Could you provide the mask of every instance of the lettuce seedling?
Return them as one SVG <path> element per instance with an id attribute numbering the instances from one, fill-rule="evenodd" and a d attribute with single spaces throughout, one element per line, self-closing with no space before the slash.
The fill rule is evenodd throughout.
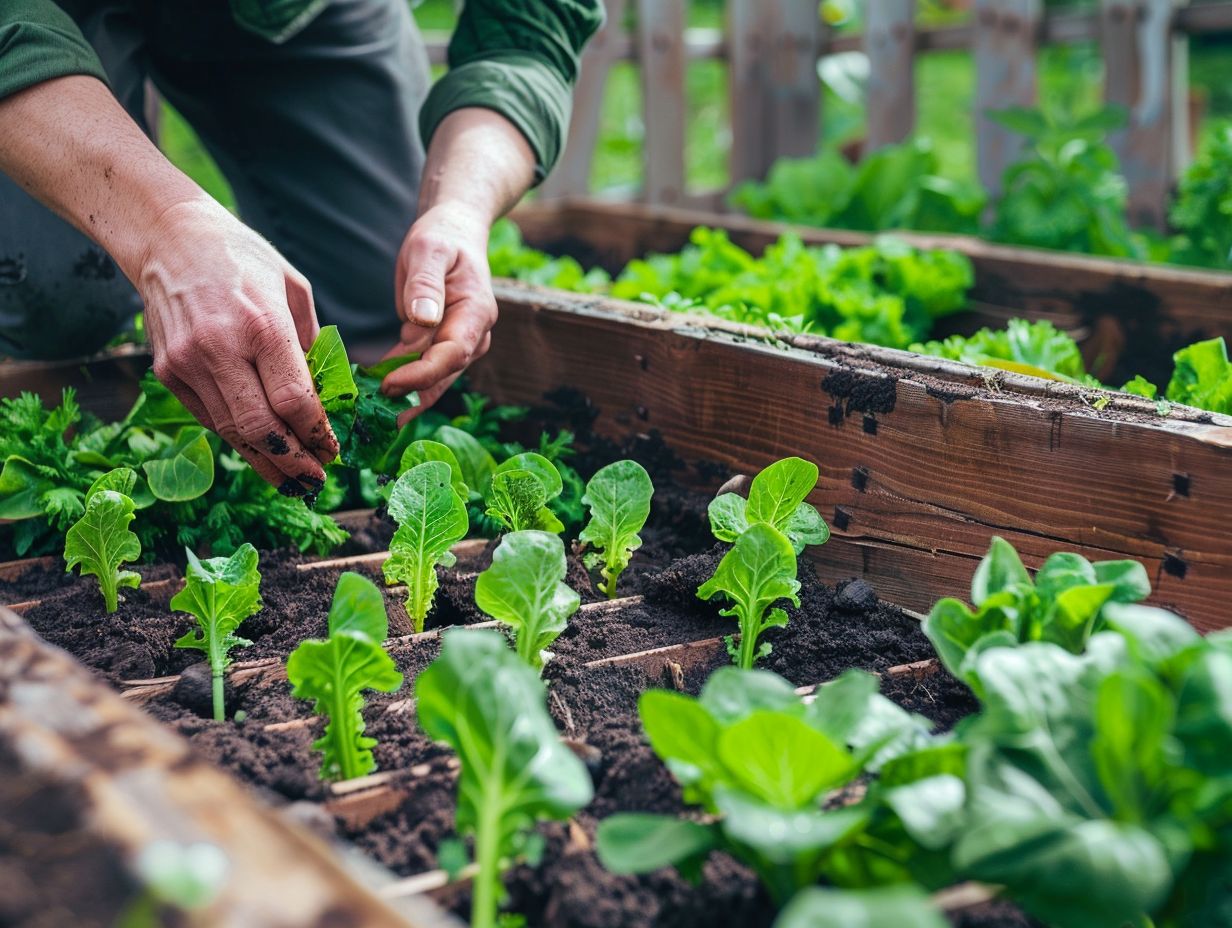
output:
<path id="1" fill-rule="evenodd" d="M 431 609 L 438 584 L 436 565 L 451 566 L 455 559 L 449 548 L 465 536 L 469 527 L 465 504 L 453 488 L 450 467 L 445 461 L 433 460 L 416 465 L 402 474 L 395 483 L 389 499 L 388 510 L 399 526 L 390 543 L 390 556 L 384 564 L 383 571 L 387 584 L 405 583 L 408 591 L 406 607 L 417 633 L 423 631 L 426 616 Z"/>
<path id="2" fill-rule="evenodd" d="M 804 501 L 816 485 L 820 470 L 814 463 L 795 457 L 789 457 L 773 463 L 760 472 L 752 481 L 747 500 L 736 493 L 720 494 L 709 504 L 708 511 L 712 532 L 720 541 L 733 542 L 753 524 L 761 522 L 770 524 L 787 536 L 796 554 L 800 554 L 806 545 L 824 544 L 830 537 L 828 526 L 814 507 Z"/>
<path id="3" fill-rule="evenodd" d="M 474 854 L 478 869 L 472 890 L 472 928 L 495 928 L 498 908 L 503 892 L 500 874 L 501 859 L 516 857 L 525 850 L 536 820 L 563 820 L 590 802 L 594 791 L 584 764 L 564 745 L 547 710 L 544 685 L 533 670 L 508 648 L 501 635 L 491 631 L 455 630 L 445 632 L 440 656 L 418 678 L 415 686 L 419 724 L 430 737 L 450 744 L 461 762 L 457 809 L 458 832 L 474 835 Z"/>
<path id="4" fill-rule="evenodd" d="M 617 873 L 645 873 L 671 864 L 687 876 L 696 876 L 711 851 L 726 851 L 753 869 L 779 906 L 847 860 L 847 848 L 872 825 L 877 806 L 873 801 L 827 809 L 828 794 L 928 744 L 927 722 L 904 711 L 879 694 L 875 678 L 860 671 L 850 671 L 834 684 L 821 688 L 811 705 L 798 697 L 789 681 L 768 672 L 722 668 L 709 677 L 698 698 L 667 690 L 649 690 L 639 699 L 639 712 L 647 738 L 683 788 L 685 801 L 702 806 L 712 823 L 642 813 L 613 815 L 599 825 L 596 848 L 603 865 Z"/>
<path id="5" fill-rule="evenodd" d="M 214 720 L 224 721 L 224 672 L 231 662 L 229 653 L 232 648 L 248 646 L 251 642 L 234 634 L 242 622 L 260 609 L 258 554 L 251 544 L 245 543 L 229 557 L 215 557 L 201 561 L 191 549 L 186 549 L 188 564 L 185 587 L 170 601 L 171 610 L 191 613 L 199 625 L 175 642 L 175 647 L 195 649 L 205 652 L 211 669 Z"/>
<path id="6" fill-rule="evenodd" d="M 451 485 L 455 493 L 465 502 L 470 496 L 470 490 L 457 457 L 450 447 L 438 441 L 420 439 L 410 443 L 402 454 L 398 472 L 399 476 L 417 465 L 430 461 L 440 461 L 449 467 Z"/>
<path id="7" fill-rule="evenodd" d="M 567 562 L 563 543 L 557 535 L 535 530 L 506 533 L 495 550 L 491 566 L 479 575 L 476 584 L 476 604 L 488 615 L 514 629 L 516 652 L 532 667 L 540 672 L 550 655 L 546 650 L 566 627 L 568 618 L 578 609 L 581 597 L 563 582 L 567 571 Z"/>
<path id="8" fill-rule="evenodd" d="M 603 581 L 598 588 L 610 598 L 615 598 L 618 578 L 629 563 L 631 555 L 642 543 L 639 533 L 647 521 L 654 489 L 648 472 L 634 460 L 622 460 L 608 465 L 597 471 L 588 483 L 581 502 L 589 508 L 591 519 L 579 535 L 579 541 L 594 546 L 595 550 L 586 554 L 585 563 L 591 569 L 600 565 Z"/>
<path id="9" fill-rule="evenodd" d="M 785 626 L 788 621 L 786 611 L 772 604 L 784 598 L 799 607 L 796 556 L 788 539 L 768 522 L 757 522 L 737 537 L 735 544 L 720 562 L 713 576 L 698 588 L 697 596 L 706 601 L 722 593 L 733 605 L 720 611 L 722 615 L 736 617 L 739 624 L 739 646 L 733 636 L 726 636 L 727 650 L 738 666 L 749 670 L 757 660 L 772 652 L 769 642 L 758 643 L 759 636 L 768 628 Z"/>
<path id="10" fill-rule="evenodd" d="M 563 485 L 559 472 L 551 462 L 537 452 L 526 452 L 510 457 L 496 468 L 485 496 L 488 515 L 495 519 L 508 531 L 535 529 L 556 533 L 563 531 L 564 526 L 546 504 L 561 493 Z"/>
<path id="11" fill-rule="evenodd" d="M 1091 562 L 1074 553 L 1055 553 L 1046 560 L 1033 581 L 1012 545 L 1000 537 L 993 538 L 989 551 L 973 575 L 971 594 L 975 609 L 951 597 L 938 600 L 922 626 L 947 669 L 957 677 L 972 683 L 971 664 L 977 654 L 992 647 L 1013 646 L 1030 641 L 1050 641 L 1074 653 L 1082 652 L 1091 635 L 1102 627 L 1103 610 L 1110 603 L 1136 603 L 1150 595 L 1150 581 L 1145 569 L 1137 560 Z"/>
<path id="12" fill-rule="evenodd" d="M 141 545 L 137 535 L 128 528 L 135 517 L 134 502 L 123 490 L 131 492 L 136 483 L 136 473 L 124 468 L 119 475 L 107 481 L 115 489 L 103 484 L 96 487 L 86 497 L 83 516 L 67 530 L 64 552 L 68 573 L 80 564 L 80 575 L 96 575 L 108 614 L 118 609 L 118 591 L 120 587 L 138 588 L 141 577 L 136 572 L 119 569 L 122 564 L 135 562 L 141 556 Z"/>
<path id="13" fill-rule="evenodd" d="M 402 687 L 403 677 L 381 644 L 388 634 L 388 621 L 381 591 L 370 581 L 354 572 L 344 572 L 339 579 L 328 616 L 329 638 L 304 640 L 288 657 L 286 668 L 294 697 L 314 700 L 314 712 L 329 719 L 323 736 L 312 745 L 323 753 L 321 778 L 330 780 L 349 779 L 371 773 L 376 766 L 371 750 L 378 742 L 364 735 L 363 690 L 368 689 L 391 693 Z"/>

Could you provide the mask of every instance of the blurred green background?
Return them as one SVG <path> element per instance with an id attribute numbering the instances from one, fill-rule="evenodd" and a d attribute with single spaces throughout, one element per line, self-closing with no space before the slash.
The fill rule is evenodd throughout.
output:
<path id="1" fill-rule="evenodd" d="M 941 159 L 943 174 L 959 181 L 975 178 L 974 133 L 972 122 L 975 73 L 973 59 L 967 51 L 929 53 L 917 57 L 918 135 L 930 138 Z M 686 166 L 691 191 L 721 188 L 728 183 L 727 158 L 730 145 L 725 64 L 717 61 L 690 62 L 687 74 L 688 113 Z M 635 193 L 640 180 L 642 139 L 641 94 L 636 67 L 629 62 L 613 67 L 605 93 L 600 138 L 592 169 L 592 190 Z M 1043 49 L 1039 61 L 1040 96 L 1043 107 L 1059 107 L 1078 115 L 1097 110 L 1102 96 L 1103 67 L 1096 43 Z M 1232 40 L 1209 38 L 1190 41 L 1190 92 L 1202 116 L 1200 129 L 1218 119 L 1232 117 Z M 166 104 L 161 143 L 168 156 L 222 203 L 232 206 L 230 189 L 188 125 Z M 822 138 L 833 145 L 860 138 L 865 130 L 862 105 L 848 93 L 841 96 L 828 84 L 823 93 Z M 453 0 L 426 0 L 412 7 L 418 24 L 425 31 L 450 31 L 456 19 Z M 825 13 L 841 32 L 860 30 L 859 0 L 826 0 Z M 719 28 L 723 20 L 723 0 L 694 0 L 689 6 L 689 26 Z M 958 21 L 969 14 L 933 0 L 921 0 L 918 18 L 924 25 Z M 1065 3 L 1069 9 L 1089 4 Z"/>

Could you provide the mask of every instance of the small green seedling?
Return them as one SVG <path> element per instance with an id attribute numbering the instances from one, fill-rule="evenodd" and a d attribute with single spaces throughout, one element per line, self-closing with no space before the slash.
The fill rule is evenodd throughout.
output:
<path id="1" fill-rule="evenodd" d="M 485 498 L 488 515 L 495 519 L 508 531 L 535 529 L 556 533 L 563 531 L 564 526 L 546 504 L 559 496 L 563 488 L 563 482 L 557 469 L 547 458 L 535 452 L 525 452 L 512 456 L 500 464 L 494 472 Z"/>
<path id="2" fill-rule="evenodd" d="M 135 562 L 141 556 L 141 544 L 136 534 L 128 528 L 135 517 L 135 505 L 130 497 L 137 480 L 135 472 L 124 467 L 105 476 L 95 483 L 86 496 L 84 514 L 67 530 L 64 553 L 68 573 L 80 564 L 80 575 L 94 575 L 98 581 L 107 613 L 114 613 L 118 607 L 118 590 L 123 587 L 138 588 L 141 580 L 139 573 L 120 569 L 122 564 Z"/>
<path id="3" fill-rule="evenodd" d="M 804 501 L 817 484 L 819 469 L 814 463 L 795 457 L 789 457 L 769 465 L 752 480 L 747 500 L 734 492 L 718 495 L 707 508 L 713 534 L 721 541 L 733 542 L 752 525 L 761 522 L 771 525 L 787 536 L 796 554 L 800 554 L 806 545 L 820 545 L 828 541 L 830 534 L 828 526 L 814 507 Z"/>
<path id="4" fill-rule="evenodd" d="M 642 465 L 632 460 L 621 460 L 603 467 L 588 482 L 582 502 L 590 510 L 590 520 L 579 536 L 579 540 L 595 548 L 585 556 L 586 566 L 591 569 L 600 565 L 603 580 L 598 588 L 610 598 L 615 598 L 619 576 L 629 564 L 632 555 L 642 544 L 639 534 L 648 519 L 654 489 L 651 479 Z"/>

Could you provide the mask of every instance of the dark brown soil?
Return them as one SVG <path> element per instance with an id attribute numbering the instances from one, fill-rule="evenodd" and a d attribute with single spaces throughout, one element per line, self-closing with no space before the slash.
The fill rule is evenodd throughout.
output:
<path id="1" fill-rule="evenodd" d="M 76 573 L 69 573 L 63 569 L 63 562 L 58 560 L 56 566 L 48 567 L 38 565 L 32 566 L 17 581 L 0 581 L 0 603 L 7 605 L 26 602 L 81 585 L 94 590 L 97 597 L 97 587 L 92 578 L 81 579 Z M 179 568 L 173 564 L 157 564 L 153 565 L 141 565 L 135 568 L 146 582 L 170 578 L 180 575 Z"/>

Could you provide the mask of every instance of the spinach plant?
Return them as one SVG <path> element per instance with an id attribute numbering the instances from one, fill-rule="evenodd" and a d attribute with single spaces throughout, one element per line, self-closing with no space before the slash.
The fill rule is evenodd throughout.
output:
<path id="1" fill-rule="evenodd" d="M 1052 642 L 1075 654 L 1081 652 L 1094 632 L 1102 629 L 1104 608 L 1111 603 L 1139 602 L 1150 594 L 1150 583 L 1145 568 L 1135 560 L 1092 562 L 1074 553 L 1057 552 L 1045 560 L 1033 581 L 1012 545 L 996 536 L 973 577 L 971 591 L 974 610 L 956 599 L 944 598 L 934 605 L 922 627 L 948 670 L 957 677 L 972 682 L 971 663 L 983 650 L 1035 641 Z"/>
<path id="2" fill-rule="evenodd" d="M 455 559 L 449 548 L 466 536 L 468 525 L 465 504 L 453 487 L 454 478 L 448 463 L 440 460 L 428 460 L 404 472 L 393 485 L 388 504 L 389 513 L 399 524 L 390 544 L 390 556 L 384 564 L 383 571 L 387 584 L 405 583 L 407 587 L 407 610 L 417 632 L 422 632 L 427 614 L 431 609 L 438 584 L 436 565 L 451 566 Z"/>
<path id="3" fill-rule="evenodd" d="M 563 582 L 567 571 L 564 544 L 556 534 L 536 530 L 510 532 L 502 538 L 494 553 L 491 566 L 479 575 L 476 582 L 476 603 L 485 613 L 514 629 L 517 654 L 539 672 L 550 655 L 546 650 L 566 627 L 568 618 L 578 609 L 581 597 Z"/>
<path id="4" fill-rule="evenodd" d="M 819 470 L 815 464 L 797 457 L 789 457 L 770 464 L 752 480 L 747 499 L 735 493 L 720 494 L 709 504 L 708 513 L 712 532 L 720 541 L 734 542 L 754 524 L 761 522 L 771 525 L 787 536 L 795 553 L 800 554 L 806 546 L 823 544 L 830 538 L 829 528 L 815 508 L 804 500 L 816 486 Z"/>
<path id="5" fill-rule="evenodd" d="M 822 877 L 845 872 L 850 851 L 873 824 L 876 809 L 872 802 L 832 807 L 825 801 L 832 792 L 864 775 L 870 776 L 929 744 L 927 725 L 878 694 L 875 677 L 852 670 L 835 683 L 820 689 L 811 704 L 799 698 L 789 682 L 769 672 L 722 668 L 709 677 L 698 698 L 666 690 L 649 690 L 639 699 L 639 713 L 647 738 L 683 788 L 685 801 L 702 806 L 710 822 L 641 813 L 613 815 L 599 824 L 597 848 L 601 863 L 616 873 L 641 873 L 672 865 L 687 876 L 696 876 L 709 853 L 724 850 L 752 868 L 780 907 Z M 900 774 L 903 784 L 915 778 Z"/>
<path id="6" fill-rule="evenodd" d="M 696 595 L 704 601 L 720 593 L 733 604 L 721 611 L 721 615 L 737 617 L 739 625 L 739 645 L 731 635 L 725 638 L 728 651 L 736 665 L 749 670 L 757 660 L 771 653 L 770 642 L 759 642 L 760 635 L 768 628 L 785 626 L 789 620 L 786 612 L 773 604 L 784 599 L 799 607 L 796 555 L 788 538 L 767 522 L 756 522 L 737 537 L 735 544 L 722 558 L 713 576 L 699 587 Z"/>
<path id="7" fill-rule="evenodd" d="M 556 533 L 563 532 L 563 525 L 547 504 L 560 495 L 563 485 L 559 472 L 549 460 L 536 452 L 524 452 L 507 459 L 494 469 L 485 498 L 488 515 L 495 519 L 508 531 L 535 529 Z"/>
<path id="8" fill-rule="evenodd" d="M 590 520 L 579 535 L 580 542 L 593 546 L 594 550 L 585 555 L 586 566 L 591 569 L 600 565 L 603 580 L 598 588 L 610 598 L 615 598 L 619 576 L 628 565 L 633 552 L 641 546 L 640 532 L 649 517 L 651 500 L 654 490 L 651 479 L 642 465 L 632 460 L 621 460 L 608 465 L 597 471 L 588 483 L 582 501 L 590 510 Z"/>
<path id="9" fill-rule="evenodd" d="M 126 494 L 133 491 L 137 478 L 133 470 L 123 469 L 110 476 L 104 476 L 86 495 L 84 513 L 66 532 L 64 554 L 68 573 L 78 566 L 82 576 L 93 575 L 97 578 L 108 614 L 118 609 L 118 591 L 121 587 L 138 588 L 141 577 L 136 572 L 120 569 L 123 564 L 135 562 L 141 555 L 141 543 L 129 527 L 135 517 L 133 500 Z"/>
<path id="10" fill-rule="evenodd" d="M 440 656 L 417 678 L 415 687 L 419 724 L 430 737 L 450 744 L 461 762 L 456 822 L 460 833 L 474 835 L 474 856 L 479 869 L 474 880 L 471 923 L 474 928 L 496 928 L 498 907 L 503 893 L 500 874 L 501 861 L 526 851 L 533 826 L 537 820 L 566 818 L 589 802 L 594 792 L 585 766 L 562 742 L 546 707 L 544 686 L 534 670 L 508 648 L 500 635 L 489 631 L 455 630 L 445 632 Z"/>
<path id="11" fill-rule="evenodd" d="M 332 780 L 349 779 L 371 773 L 376 767 L 371 748 L 378 742 L 364 735 L 363 690 L 370 689 L 391 693 L 401 688 L 403 677 L 381 644 L 388 634 L 388 620 L 381 591 L 370 581 L 354 572 L 345 572 L 340 576 L 328 616 L 328 639 L 306 639 L 289 655 L 286 668 L 294 697 L 314 700 L 314 713 L 328 719 L 324 734 L 312 746 L 323 753 L 321 778 Z"/>
<path id="12" fill-rule="evenodd" d="M 234 635 L 240 624 L 260 609 L 258 554 L 253 545 L 245 543 L 230 556 L 200 560 L 191 549 L 185 549 L 188 563 L 185 587 L 170 601 L 171 610 L 187 612 L 196 618 L 198 626 L 175 642 L 175 647 L 196 649 L 205 652 L 211 669 L 213 713 L 215 721 L 224 721 L 224 674 L 231 661 L 229 653 L 232 648 L 248 646 L 251 642 Z"/>

